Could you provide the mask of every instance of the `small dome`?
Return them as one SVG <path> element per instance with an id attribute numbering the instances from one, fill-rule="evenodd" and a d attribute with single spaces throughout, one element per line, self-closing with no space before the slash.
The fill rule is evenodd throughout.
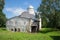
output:
<path id="1" fill-rule="evenodd" d="M 31 4 L 28 8 L 34 8 Z"/>

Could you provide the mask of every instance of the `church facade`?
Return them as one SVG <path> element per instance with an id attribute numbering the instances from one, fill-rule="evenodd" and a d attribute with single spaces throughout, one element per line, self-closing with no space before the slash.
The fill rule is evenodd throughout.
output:
<path id="1" fill-rule="evenodd" d="M 22 12 L 21 15 L 13 17 L 7 20 L 6 25 L 7 30 L 15 32 L 38 32 L 39 30 L 40 28 L 41 30 L 41 18 L 39 19 L 35 18 L 35 14 L 33 6 L 29 6 L 27 9 L 27 11 Z"/>

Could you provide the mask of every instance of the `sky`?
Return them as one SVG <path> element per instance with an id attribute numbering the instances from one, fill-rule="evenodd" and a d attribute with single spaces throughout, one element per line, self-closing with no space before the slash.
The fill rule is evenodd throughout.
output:
<path id="1" fill-rule="evenodd" d="M 40 5 L 41 4 L 41 0 L 5 0 L 5 3 L 3 11 L 6 16 L 8 19 L 13 17 L 16 16 L 20 15 L 23 11 L 26 11 L 29 5 L 32 5 L 36 11 L 37 9 Z"/>

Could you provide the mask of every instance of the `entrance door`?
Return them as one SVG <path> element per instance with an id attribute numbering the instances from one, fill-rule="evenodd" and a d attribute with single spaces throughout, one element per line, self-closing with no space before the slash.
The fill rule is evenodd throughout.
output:
<path id="1" fill-rule="evenodd" d="M 31 28 L 31 32 L 37 32 L 37 26 L 32 26 Z"/>

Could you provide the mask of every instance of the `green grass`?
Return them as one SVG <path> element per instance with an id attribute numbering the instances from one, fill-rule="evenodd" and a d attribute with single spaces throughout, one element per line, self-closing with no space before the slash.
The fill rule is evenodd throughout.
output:
<path id="1" fill-rule="evenodd" d="M 28 33 L 18 32 L 14 32 L 8 31 L 3 28 L 0 28 L 0 40 L 60 40 L 60 31 L 59 30 L 57 31 L 56 29 L 46 28 L 41 28 L 43 29 L 39 31 L 41 32 L 35 33 Z"/>

